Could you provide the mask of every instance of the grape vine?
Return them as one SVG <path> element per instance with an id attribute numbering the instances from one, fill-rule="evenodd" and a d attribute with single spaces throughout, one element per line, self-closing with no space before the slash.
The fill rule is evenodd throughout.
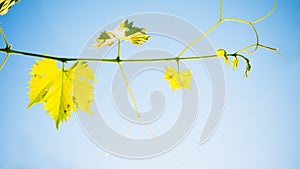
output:
<path id="1" fill-rule="evenodd" d="M 193 75 L 191 70 L 186 70 L 180 71 L 180 62 L 188 60 L 196 60 L 216 58 L 223 58 L 226 65 L 230 62 L 232 67 L 237 69 L 240 61 L 244 61 L 246 65 L 244 77 L 248 77 L 251 67 L 250 60 L 248 56 L 256 52 L 260 48 L 273 51 L 279 54 L 278 49 L 261 44 L 259 38 L 259 34 L 256 29 L 255 24 L 264 20 L 270 16 L 275 10 L 277 6 L 276 0 L 274 0 L 273 8 L 265 15 L 257 19 L 251 21 L 227 17 L 223 17 L 223 11 L 222 0 L 220 0 L 220 11 L 218 21 L 204 33 L 189 44 L 176 56 L 167 58 L 131 59 L 123 59 L 121 56 L 121 41 L 127 41 L 135 45 L 142 45 L 150 39 L 150 35 L 148 35 L 145 28 L 136 27 L 133 22 L 126 20 L 117 25 L 115 29 L 102 32 L 95 41 L 94 48 L 108 47 L 117 42 L 117 55 L 114 59 L 106 58 L 87 58 L 65 57 L 54 56 L 46 54 L 33 53 L 19 50 L 14 50 L 8 41 L 2 28 L 0 26 L 0 32 L 6 47 L 0 48 L 0 52 L 4 53 L 5 57 L 0 65 L 0 70 L 4 67 L 9 57 L 13 55 L 29 56 L 43 59 L 38 61 L 33 66 L 30 73 L 31 78 L 29 82 L 29 91 L 28 93 L 30 102 L 28 108 L 35 104 L 43 103 L 44 108 L 55 122 L 57 130 L 61 123 L 67 120 L 70 116 L 71 112 L 75 112 L 80 109 L 92 114 L 90 107 L 94 98 L 93 91 L 94 90 L 93 83 L 95 80 L 94 73 L 89 67 L 88 62 L 105 62 L 117 64 L 120 69 L 128 91 L 135 108 L 137 118 L 141 118 L 135 99 L 127 79 L 122 64 L 130 62 L 160 62 L 173 61 L 177 63 L 177 69 L 171 66 L 166 67 L 163 79 L 168 81 L 169 85 L 173 91 L 183 88 L 191 89 L 190 82 Z M 234 52 L 229 53 L 224 49 L 218 49 L 215 54 L 199 56 L 184 56 L 185 53 L 194 45 L 224 22 L 235 22 L 248 25 L 252 30 L 256 40 L 253 44 L 244 47 Z M 0 0 L 0 15 L 5 15 L 13 5 L 20 1 L 18 0 Z M 74 62 L 70 68 L 65 68 L 66 62 Z M 56 62 L 60 62 L 62 66 L 58 67 Z M 72 92 L 75 90 L 81 92 Z"/>

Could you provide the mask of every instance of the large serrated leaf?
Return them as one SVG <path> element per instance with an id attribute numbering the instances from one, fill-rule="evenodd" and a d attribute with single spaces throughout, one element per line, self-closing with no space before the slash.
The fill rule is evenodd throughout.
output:
<path id="1" fill-rule="evenodd" d="M 88 66 L 85 62 L 79 61 L 73 64 L 72 68 L 65 69 L 63 68 L 61 69 L 57 67 L 57 61 L 50 59 L 45 59 L 41 60 L 38 60 L 31 70 L 30 74 L 32 77 L 29 83 L 29 87 L 30 91 L 28 92 L 30 101 L 28 108 L 37 103 L 44 103 L 44 107 L 43 107 L 56 123 L 56 127 L 59 128 L 60 123 L 65 122 L 71 115 L 71 111 L 76 112 L 78 107 L 79 108 L 91 114 L 90 106 L 94 97 L 93 94 L 93 87 L 92 82 L 94 79 L 94 73 Z"/>

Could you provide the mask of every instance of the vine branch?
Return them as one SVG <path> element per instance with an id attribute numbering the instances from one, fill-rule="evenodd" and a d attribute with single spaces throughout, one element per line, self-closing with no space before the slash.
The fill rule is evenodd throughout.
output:
<path id="1" fill-rule="evenodd" d="M 118 63 L 125 62 L 129 63 L 140 62 L 162 62 L 175 61 L 194 60 L 198 60 L 211 58 L 215 58 L 219 57 L 215 54 L 211 55 L 192 56 L 180 57 L 181 58 L 176 57 L 158 58 L 138 59 L 120 59 L 114 58 L 116 59 L 100 58 L 81 58 L 63 57 L 59 57 L 46 54 L 41 54 L 26 52 L 14 50 L 9 50 L 7 53 L 7 49 L 3 48 L 0 48 L 0 52 L 4 52 L 10 55 L 11 54 L 23 55 L 36 57 L 41 58 L 45 58 L 52 59 L 63 62 L 73 61 L 77 61 L 98 62 L 111 62 Z M 259 44 L 252 44 L 234 53 L 227 54 L 227 56 L 232 56 L 236 53 L 241 53 L 241 52 L 256 46 L 259 47 L 274 51 L 277 51 L 278 49 Z"/>
<path id="2" fill-rule="evenodd" d="M 179 70 L 179 61 L 188 60 L 197 60 L 209 58 L 214 58 L 218 55 L 197 56 L 193 56 L 183 57 L 184 53 L 188 50 L 199 41 L 206 36 L 211 32 L 217 28 L 221 23 L 230 21 L 249 25 L 253 31 L 255 35 L 256 40 L 255 44 L 250 45 L 243 48 L 233 53 L 226 55 L 229 56 L 234 56 L 243 52 L 243 53 L 248 54 L 252 54 L 257 51 L 258 48 L 262 48 L 273 51 L 279 54 L 278 49 L 263 45 L 259 43 L 259 35 L 254 25 L 254 24 L 259 22 L 265 19 L 271 15 L 275 10 L 277 6 L 276 0 L 274 0 L 274 4 L 272 9 L 268 13 L 262 17 L 252 21 L 250 21 L 234 18 L 226 17 L 228 18 L 223 18 L 223 5 L 222 0 L 220 0 L 220 4 L 219 19 L 215 24 L 204 33 L 185 47 L 176 57 L 166 58 L 160 58 L 138 59 L 120 59 L 120 40 L 118 40 L 118 51 L 116 59 L 100 58 L 87 58 L 65 57 L 59 57 L 46 54 L 42 54 L 27 52 L 23 51 L 13 50 L 11 44 L 10 46 L 1 27 L 0 31 L 5 44 L 5 48 L 0 48 L 0 52 L 7 53 L 3 61 L 0 66 L 0 70 L 2 69 L 11 54 L 27 56 L 31 56 L 40 58 L 44 58 L 53 59 L 61 62 L 76 61 L 104 62 L 118 63 L 121 69 L 120 62 L 156 62 L 173 61 L 177 61 L 178 72 Z M 254 48 L 252 51 L 246 51 L 252 48 Z"/>
<path id="3" fill-rule="evenodd" d="M 251 54 L 255 52 L 258 49 L 259 45 L 259 35 L 254 25 L 254 24 L 259 22 L 265 19 L 271 15 L 276 9 L 277 8 L 277 4 L 276 0 L 274 0 L 274 4 L 273 7 L 267 14 L 260 18 L 253 21 L 248 21 L 240 19 L 234 18 L 223 18 L 223 11 L 222 0 L 220 0 L 220 9 L 219 20 L 210 28 L 204 33 L 196 39 L 189 44 L 181 51 L 177 57 L 181 57 L 184 53 L 199 41 L 206 36 L 211 32 L 217 28 L 221 23 L 229 21 L 233 21 L 234 22 L 247 24 L 251 27 L 255 34 L 256 40 L 256 48 L 252 51 L 248 52 L 244 52 L 247 54 Z M 246 50 L 242 50 L 239 52 L 244 51 Z"/>
<path id="4" fill-rule="evenodd" d="M 136 112 L 137 118 L 141 118 L 141 116 L 139 112 L 137 104 L 134 96 L 128 81 L 124 70 L 121 64 L 122 63 L 118 63 L 120 69 L 122 74 L 122 76 L 125 82 L 125 84 L 127 88 L 129 94 L 134 105 L 135 110 Z"/>

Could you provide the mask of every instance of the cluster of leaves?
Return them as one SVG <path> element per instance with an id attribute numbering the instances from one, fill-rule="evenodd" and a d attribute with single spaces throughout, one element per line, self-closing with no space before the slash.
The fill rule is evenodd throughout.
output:
<path id="1" fill-rule="evenodd" d="M 0 49 L 0 52 L 6 53 L 6 57 L 0 67 L 0 71 L 10 54 L 16 54 L 29 55 L 44 58 L 33 65 L 30 74 L 31 78 L 29 82 L 29 101 L 28 109 L 35 104 L 43 103 L 43 107 L 55 122 L 57 130 L 61 123 L 65 121 L 71 116 L 71 112 L 76 112 L 80 109 L 92 115 L 91 107 L 94 97 L 93 92 L 94 88 L 93 83 L 96 81 L 93 70 L 88 66 L 87 62 L 73 58 L 61 58 L 48 55 L 41 55 L 18 51 L 13 51 L 7 41 L 1 27 L 0 32 L 7 47 Z M 230 57 L 232 57 L 231 64 L 234 69 L 237 69 L 240 59 L 244 60 L 246 64 L 246 68 L 244 76 L 247 77 L 251 69 L 250 60 L 239 53 L 243 52 L 253 47 L 256 49 L 249 53 L 254 53 L 259 46 L 271 50 L 275 49 L 258 44 L 258 35 L 253 24 L 264 19 L 273 12 L 275 8 L 267 15 L 259 19 L 252 22 L 230 18 L 222 18 L 222 9 L 221 7 L 220 19 L 213 27 L 190 44 L 176 57 L 171 59 L 177 62 L 177 70 L 171 66 L 166 66 L 163 79 L 168 81 L 170 88 L 174 91 L 183 88 L 191 90 L 190 84 L 193 75 L 190 69 L 180 72 L 179 67 L 180 57 L 185 51 L 215 28 L 221 23 L 225 21 L 232 21 L 245 23 L 251 26 L 256 35 L 257 43 L 246 47 L 234 53 L 229 54 L 223 49 L 216 50 L 216 54 L 210 57 L 223 58 L 226 65 L 230 62 Z M 120 41 L 128 41 L 135 45 L 141 45 L 151 37 L 146 33 L 146 29 L 134 26 L 132 22 L 125 20 L 118 25 L 115 29 L 102 32 L 96 40 L 96 44 L 92 47 L 97 48 L 110 46 L 118 41 L 118 53 L 117 58 L 109 61 L 118 63 L 121 70 L 129 92 L 135 105 L 138 117 L 139 115 L 135 101 L 124 72 L 120 62 Z M 0 0 L 0 15 L 5 15 L 8 11 L 18 0 Z M 67 68 L 65 67 L 67 61 L 76 61 L 73 65 Z M 187 57 L 183 59 L 196 59 Z M 197 59 L 205 58 L 199 56 Z M 274 1 L 275 7 L 277 2 Z M 142 62 L 146 60 L 138 60 Z"/>
<path id="2" fill-rule="evenodd" d="M 59 128 L 60 123 L 66 121 L 68 117 L 70 117 L 72 111 L 75 112 L 78 108 L 92 114 L 90 106 L 94 97 L 93 94 L 93 87 L 92 83 L 95 79 L 93 71 L 89 68 L 87 63 L 80 61 L 78 61 L 69 68 L 65 70 L 64 65 L 64 61 L 61 69 L 57 67 L 57 61 L 52 59 L 37 60 L 37 64 L 34 64 L 30 74 L 32 77 L 29 83 L 29 97 L 30 101 L 28 108 L 37 103 L 44 103 L 44 108 L 56 123 L 56 127 Z M 102 32 L 96 40 L 97 44 L 93 47 L 98 48 L 106 46 L 110 46 L 117 41 L 128 41 L 135 45 L 140 45 L 151 37 L 146 34 L 145 28 L 140 28 L 133 26 L 133 22 L 129 22 L 125 20 L 118 25 L 115 29 Z M 192 78 L 192 74 L 191 70 L 185 70 L 181 72 L 177 71 L 171 66 L 166 66 L 165 73 L 163 79 L 167 80 L 170 86 L 173 91 L 183 88 L 191 89 L 190 83 Z M 223 57 L 226 65 L 229 61 L 226 51 L 223 49 L 218 49 L 216 53 L 217 57 Z M 239 59 L 235 56 L 232 62 L 233 67 L 237 68 Z M 245 74 L 247 77 L 250 70 L 250 66 Z"/>
<path id="3" fill-rule="evenodd" d="M 239 61 L 238 56 L 240 56 L 242 58 L 246 61 L 246 71 L 245 69 L 244 77 L 248 77 L 248 75 L 251 69 L 250 61 L 249 58 L 247 58 L 241 55 L 234 53 L 236 54 L 231 54 L 230 56 L 234 57 L 233 58 L 231 62 L 232 67 L 235 69 L 239 68 L 238 67 Z M 224 62 L 227 66 L 229 63 L 229 55 L 226 54 L 228 53 L 223 49 L 219 49 L 216 51 L 216 55 L 219 57 L 220 57 L 224 58 Z"/>

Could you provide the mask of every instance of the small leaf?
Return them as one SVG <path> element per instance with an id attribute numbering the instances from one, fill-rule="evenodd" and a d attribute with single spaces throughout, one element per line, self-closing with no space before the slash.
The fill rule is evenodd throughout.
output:
<path id="1" fill-rule="evenodd" d="M 249 73 L 251 69 L 250 61 L 248 59 L 246 62 L 246 70 L 244 76 L 245 77 L 247 78 Z"/>
<path id="2" fill-rule="evenodd" d="M 29 89 L 30 89 L 28 93 L 30 101 L 28 108 L 37 103 L 44 103 L 43 107 L 56 123 L 56 127 L 58 130 L 60 123 L 66 121 L 71 115 L 71 111 L 76 112 L 77 108 L 79 108 L 88 112 L 91 113 L 90 108 L 90 104 L 92 103 L 93 93 L 93 87 L 90 80 L 94 80 L 94 75 L 91 70 L 86 63 L 79 61 L 74 64 L 71 68 L 65 69 L 59 69 L 57 66 L 57 61 L 50 59 L 44 59 L 42 60 L 38 60 L 36 65 L 35 63 L 29 74 L 32 76 L 29 82 Z"/>
<path id="3" fill-rule="evenodd" d="M 12 6 L 13 5 L 21 0 L 0 0 L 0 15 L 2 15 L 2 16 L 6 14 L 7 14 L 8 11 Z"/>
<path id="4" fill-rule="evenodd" d="M 229 59 L 227 55 L 227 52 L 223 49 L 219 49 L 216 51 L 216 55 L 219 57 L 224 57 L 224 61 L 227 66 L 229 63 Z"/>
<path id="5" fill-rule="evenodd" d="M 232 63 L 231 63 L 233 68 L 237 69 L 238 67 L 238 65 L 239 61 L 237 57 L 235 56 L 232 61 Z"/>
<path id="6" fill-rule="evenodd" d="M 224 58 L 224 62 L 227 66 L 229 63 L 229 59 L 225 54 Z"/>
<path id="7" fill-rule="evenodd" d="M 172 89 L 174 91 L 180 88 L 187 88 L 191 90 L 190 84 L 192 76 L 192 72 L 190 70 L 186 70 L 182 72 L 176 72 L 172 66 L 167 66 L 165 70 L 164 79 L 169 81 L 169 85 Z"/>
<path id="8" fill-rule="evenodd" d="M 218 49 L 216 52 L 217 56 L 219 57 L 223 57 L 227 54 L 225 50 L 223 49 Z"/>
<path id="9" fill-rule="evenodd" d="M 133 22 L 128 22 L 128 20 L 124 20 L 126 21 L 121 22 L 115 29 L 107 31 L 102 32 L 98 38 L 96 39 L 97 43 L 98 44 L 94 45 L 95 48 L 99 48 L 105 46 L 111 46 L 116 41 L 122 40 L 129 41 L 133 44 L 136 45 L 142 45 L 142 43 L 147 41 L 150 37 L 150 36 L 146 34 L 146 29 L 144 28 L 133 27 Z"/>

